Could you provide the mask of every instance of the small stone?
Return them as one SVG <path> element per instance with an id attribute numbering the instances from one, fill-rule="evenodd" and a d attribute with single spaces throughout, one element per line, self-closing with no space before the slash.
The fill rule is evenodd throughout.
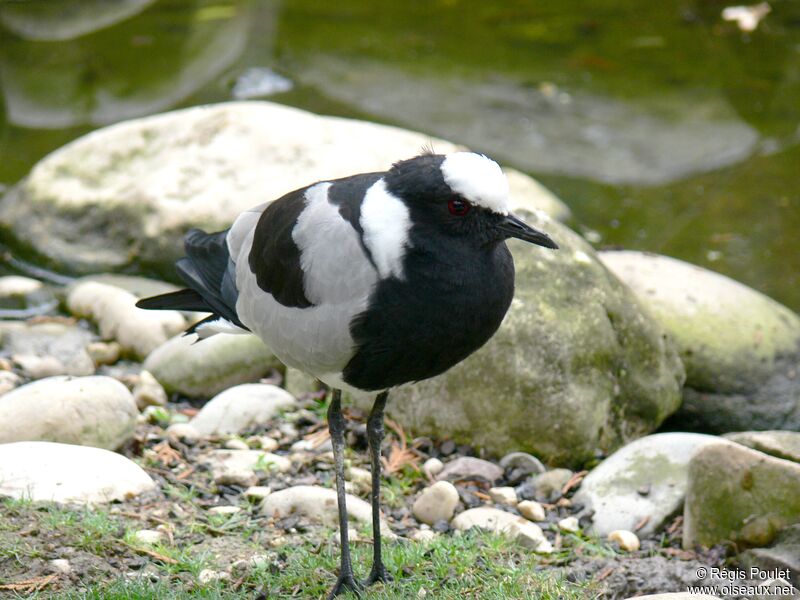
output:
<path id="1" fill-rule="evenodd" d="M 488 461 L 472 457 L 463 456 L 445 464 L 444 468 L 436 478 L 440 480 L 454 480 L 474 478 L 479 478 L 492 483 L 503 476 L 503 469 L 496 465 Z"/>
<path id="2" fill-rule="evenodd" d="M 42 282 L 31 278 L 20 276 L 11 276 L 0 277 L 0 298 L 13 297 L 20 297 L 27 296 L 36 292 L 43 288 Z"/>
<path id="3" fill-rule="evenodd" d="M 200 433 L 191 425 L 187 423 L 177 423 L 171 425 L 166 429 L 166 433 L 173 438 L 189 443 L 193 443 L 199 440 L 201 437 Z"/>
<path id="4" fill-rule="evenodd" d="M 66 559 L 54 559 L 48 562 L 53 572 L 65 575 L 69 575 L 73 570 L 70 562 Z"/>
<path id="5" fill-rule="evenodd" d="M 249 450 L 250 446 L 244 441 L 236 438 L 233 438 L 226 441 L 224 445 L 225 448 L 233 450 Z"/>
<path id="6" fill-rule="evenodd" d="M 521 502 L 517 505 L 517 509 L 522 516 L 529 520 L 538 522 L 546 520 L 546 515 L 544 507 L 539 503 L 534 501 L 526 500 Z"/>
<path id="7" fill-rule="evenodd" d="M 268 452 L 273 452 L 279 448 L 279 443 L 273 438 L 269 436 L 252 436 L 247 439 L 248 444 L 252 446 Z"/>
<path id="8" fill-rule="evenodd" d="M 623 551 L 630 552 L 637 551 L 640 547 L 640 540 L 636 534 L 627 530 L 615 530 L 608 534 L 607 539 L 612 542 L 616 542 Z"/>
<path id="9" fill-rule="evenodd" d="M 371 472 L 368 470 L 356 467 L 350 467 L 345 474 L 348 481 L 353 483 L 360 491 L 368 492 L 371 490 L 372 480 Z"/>
<path id="10" fill-rule="evenodd" d="M 94 339 L 92 333 L 85 329 L 68 321 L 52 321 L 45 320 L 38 322 L 32 321 L 26 322 L 0 321 L 0 336 L 2 340 L 3 349 L 8 356 L 18 359 L 20 364 L 25 366 L 29 376 L 36 379 L 54 375 L 89 376 L 95 373 L 96 367 L 86 350 L 86 345 Z M 50 357 L 45 363 L 41 363 L 41 358 Z"/>
<path id="11" fill-rule="evenodd" d="M 121 352 L 121 348 L 120 344 L 114 341 L 110 342 L 103 342 L 102 341 L 88 343 L 86 347 L 86 352 L 97 366 L 106 365 L 111 365 L 117 362 L 120 358 Z"/>
<path id="12" fill-rule="evenodd" d="M 16 354 L 11 357 L 13 362 L 18 365 L 23 374 L 30 379 L 37 380 L 67 374 L 68 369 L 60 360 L 52 356 L 40 356 Z"/>
<path id="13" fill-rule="evenodd" d="M 311 440 L 302 439 L 292 444 L 290 448 L 292 452 L 303 452 L 318 453 L 331 452 L 333 448 L 331 439 L 327 438 L 321 443 Z"/>
<path id="14" fill-rule="evenodd" d="M 167 395 L 164 389 L 151 373 L 143 369 L 139 374 L 139 378 L 133 389 L 133 396 L 140 410 L 144 409 L 148 406 L 164 406 L 167 402 Z"/>
<path id="15" fill-rule="evenodd" d="M 270 384 L 241 384 L 227 389 L 210 400 L 190 422 L 204 435 L 241 434 L 266 424 L 277 415 L 279 411 L 294 407 L 296 403 L 296 399 L 282 389 Z"/>
<path id="16" fill-rule="evenodd" d="M 293 424 L 284 422 L 278 426 L 278 430 L 284 437 L 289 439 L 293 439 L 298 437 L 299 433 L 297 429 Z"/>
<path id="17" fill-rule="evenodd" d="M 552 552 L 552 547 L 548 541 L 544 537 L 543 533 L 539 527 L 529 523 L 512 522 L 509 526 L 507 532 L 510 536 L 523 546 L 533 550 L 538 553 L 548 553 Z"/>
<path id="18" fill-rule="evenodd" d="M 436 533 L 430 529 L 420 529 L 415 531 L 410 535 L 410 539 L 416 542 L 424 543 L 428 543 L 436 538 Z"/>
<path id="19" fill-rule="evenodd" d="M 444 463 L 437 458 L 433 457 L 426 460 L 422 467 L 422 470 L 427 476 L 432 478 L 437 476 L 444 468 Z"/>
<path id="20" fill-rule="evenodd" d="M 179 312 L 170 310 L 156 311 L 141 310 L 135 306 L 137 300 L 136 296 L 118 287 L 93 281 L 77 282 L 68 292 L 67 305 L 72 314 L 88 317 L 97 322 L 102 338 L 109 340 L 116 340 L 125 351 L 143 359 L 172 336 L 186 328 L 186 320 Z"/>
<path id="21" fill-rule="evenodd" d="M 564 518 L 558 521 L 558 526 L 561 531 L 568 533 L 576 533 L 580 530 L 580 526 L 577 518 L 573 516 Z"/>
<path id="22" fill-rule="evenodd" d="M 493 502 L 497 504 L 503 504 L 509 506 L 516 506 L 518 503 L 518 499 L 514 488 L 510 487 L 496 487 L 489 489 L 489 494 Z"/>
<path id="23" fill-rule="evenodd" d="M 160 531 L 144 529 L 146 530 L 137 530 L 133 535 L 133 541 L 138 544 L 149 546 L 155 545 L 162 542 L 166 536 Z"/>
<path id="24" fill-rule="evenodd" d="M 222 506 L 215 506 L 208 509 L 209 513 L 217 515 L 224 515 L 228 516 L 236 514 L 242 511 L 241 507 L 229 505 L 224 505 Z"/>
<path id="25" fill-rule="evenodd" d="M 446 533 L 451 530 L 449 522 L 445 519 L 441 519 L 436 521 L 432 526 L 432 530 L 436 533 Z"/>
<path id="26" fill-rule="evenodd" d="M 440 451 L 443 456 L 448 456 L 455 452 L 456 448 L 456 443 L 452 440 L 447 440 L 442 443 L 440 447 Z"/>
<path id="27" fill-rule="evenodd" d="M 525 474 L 531 475 L 544 473 L 546 469 L 539 459 L 525 452 L 512 452 L 503 457 L 498 464 L 504 469 L 518 469 Z"/>
<path id="28" fill-rule="evenodd" d="M 266 471 L 287 472 L 291 467 L 291 461 L 285 457 L 256 450 L 226 450 L 213 450 L 203 455 L 198 459 L 202 463 L 210 466 L 214 481 L 219 485 L 235 485 L 243 487 L 249 487 L 258 483 L 258 477 L 255 471 Z"/>
<path id="29" fill-rule="evenodd" d="M 230 575 L 226 572 L 209 569 L 202 569 L 198 575 L 198 580 L 200 584 L 205 585 L 213 583 L 220 581 L 225 581 L 230 579 Z"/>
<path id="30" fill-rule="evenodd" d="M 251 567 L 256 568 L 262 568 L 267 566 L 271 564 L 273 560 L 273 557 L 267 554 L 258 554 L 251 557 L 248 562 Z"/>
<path id="31" fill-rule="evenodd" d="M 22 381 L 20 377 L 11 371 L 4 370 L 0 370 L 0 395 L 10 391 L 20 385 Z"/>
<path id="32" fill-rule="evenodd" d="M 459 497 L 458 492 L 453 484 L 446 481 L 440 481 L 425 489 L 424 489 L 413 505 L 412 510 L 415 517 L 421 522 L 431 525 L 440 520 L 444 520 L 448 521 L 452 518 L 459 501 Z"/>
<path id="33" fill-rule="evenodd" d="M 537 476 L 533 480 L 533 484 L 537 500 L 550 501 L 558 499 L 561 495 L 561 490 L 571 478 L 573 474 L 572 470 L 561 468 L 557 468 L 545 472 Z"/>
<path id="34" fill-rule="evenodd" d="M 242 487 L 252 487 L 259 481 L 259 477 L 250 469 L 240 468 L 227 470 L 214 476 L 213 480 L 215 484 Z"/>
<path id="35" fill-rule="evenodd" d="M 304 516 L 312 520 L 326 524 L 335 524 L 338 520 L 338 511 L 336 491 L 318 486 L 304 485 L 297 485 L 292 487 L 271 493 L 264 501 L 261 507 L 262 513 L 267 516 L 279 519 L 292 515 Z M 372 511 L 370 503 L 351 495 L 346 495 L 347 512 L 350 518 L 360 523 L 371 523 L 372 517 Z M 388 539 L 395 539 L 396 535 L 389 529 L 385 522 L 381 518 L 381 533 Z"/>
<path id="36" fill-rule="evenodd" d="M 254 502 L 262 500 L 268 496 L 271 492 L 271 488 L 267 486 L 251 486 L 245 490 L 244 495 L 248 500 Z"/>
<path id="37" fill-rule="evenodd" d="M 479 507 L 464 511 L 453 519 L 452 524 L 457 531 L 466 531 L 473 527 L 476 527 L 496 533 L 508 535 L 533 550 L 545 552 L 552 550 L 545 537 L 540 527 L 520 517 L 493 507 Z"/>

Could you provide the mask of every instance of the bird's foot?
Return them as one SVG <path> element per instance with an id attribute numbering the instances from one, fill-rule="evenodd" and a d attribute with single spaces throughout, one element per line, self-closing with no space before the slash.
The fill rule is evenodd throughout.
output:
<path id="1" fill-rule="evenodd" d="M 335 585 L 327 597 L 327 600 L 332 600 L 348 590 L 353 592 L 356 597 L 360 598 L 364 590 L 364 586 L 356 580 L 352 572 L 347 572 L 340 574 Z"/>
<path id="2" fill-rule="evenodd" d="M 393 581 L 393 577 L 388 572 L 382 562 L 374 563 L 369 575 L 363 583 L 364 588 L 378 582 L 383 582 L 385 583 Z"/>

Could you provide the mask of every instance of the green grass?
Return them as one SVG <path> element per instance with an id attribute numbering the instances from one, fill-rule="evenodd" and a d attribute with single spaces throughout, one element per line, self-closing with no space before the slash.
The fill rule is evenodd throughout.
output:
<path id="1" fill-rule="evenodd" d="M 465 598 L 494 599 L 581 600 L 599 597 L 592 584 L 576 584 L 563 580 L 553 571 L 543 571 L 539 558 L 523 548 L 501 537 L 475 532 L 459 536 L 442 536 L 428 544 L 400 542 L 386 544 L 386 564 L 396 581 L 386 585 L 375 585 L 364 595 L 365 599 L 426 598 L 461 600 Z M 270 598 L 323 598 L 334 582 L 338 564 L 338 548 L 332 543 L 316 545 L 309 542 L 280 548 L 271 553 L 273 560 L 250 571 L 239 579 L 202 586 L 196 583 L 186 584 L 186 574 L 194 583 L 200 570 L 208 565 L 203 559 L 162 545 L 154 549 L 179 561 L 175 564 L 159 565 L 160 579 L 154 583 L 143 579 L 90 584 L 85 590 L 33 595 L 36 599 L 51 598 L 61 600 L 124 600 L 204 598 L 215 599 L 253 598 L 257 590 Z M 372 545 L 357 542 L 353 548 L 357 576 L 365 576 L 371 560 Z M 333 530 L 326 530 L 318 539 L 333 539 Z"/>

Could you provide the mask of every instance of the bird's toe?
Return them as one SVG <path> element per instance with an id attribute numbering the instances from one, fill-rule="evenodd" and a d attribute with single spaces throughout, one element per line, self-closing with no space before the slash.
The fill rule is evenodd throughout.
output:
<path id="1" fill-rule="evenodd" d="M 346 573 L 340 575 L 336 583 L 327 597 L 327 600 L 332 600 L 341 594 L 350 591 L 354 593 L 356 597 L 360 598 L 364 590 L 364 586 L 356 580 L 352 573 Z"/>
<path id="2" fill-rule="evenodd" d="M 391 582 L 394 578 L 391 576 L 382 563 L 374 565 L 369 575 L 362 584 L 365 588 L 377 582 Z"/>

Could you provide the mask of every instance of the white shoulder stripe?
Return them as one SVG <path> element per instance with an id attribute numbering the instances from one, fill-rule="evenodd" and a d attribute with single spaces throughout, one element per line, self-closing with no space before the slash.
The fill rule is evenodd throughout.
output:
<path id="1" fill-rule="evenodd" d="M 410 216 L 408 208 L 402 201 L 387 190 L 384 180 L 380 179 L 368 189 L 361 207 L 360 223 L 363 230 L 363 239 L 382 278 L 394 277 L 404 280 L 403 261 L 409 242 Z"/>

